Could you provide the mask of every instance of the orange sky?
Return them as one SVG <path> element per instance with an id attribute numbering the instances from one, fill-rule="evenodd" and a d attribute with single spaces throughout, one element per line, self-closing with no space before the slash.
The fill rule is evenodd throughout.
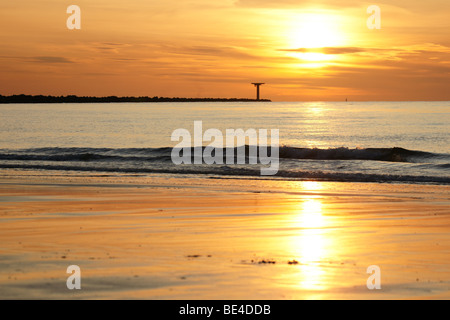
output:
<path id="1" fill-rule="evenodd" d="M 256 92 L 249 82 L 266 82 L 261 91 L 262 97 L 278 101 L 335 100 L 450 100 L 450 0 L 383 0 L 372 2 L 349 0 L 170 0 L 76 0 L 69 2 L 58 0 L 13 0 L 0 3 L 0 94 L 91 95 L 195 97 L 253 98 Z M 81 30 L 67 30 L 67 6 L 75 4 L 81 8 Z M 368 5 L 378 5 L 381 10 L 381 30 L 369 30 L 366 25 Z"/>

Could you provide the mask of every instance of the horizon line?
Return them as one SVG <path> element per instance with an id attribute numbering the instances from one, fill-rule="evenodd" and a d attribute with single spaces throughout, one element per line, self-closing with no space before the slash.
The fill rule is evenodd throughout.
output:
<path id="1" fill-rule="evenodd" d="M 145 102 L 158 102 L 157 100 L 198 100 L 199 103 L 202 99 L 206 102 L 214 102 L 214 100 L 218 102 L 234 101 L 245 102 L 245 101 L 252 102 L 326 102 L 348 102 L 346 103 L 355 102 L 449 102 L 450 100 L 443 100 L 439 99 L 433 100 L 396 100 L 372 100 L 370 99 L 340 100 L 278 100 L 274 101 L 266 98 L 258 100 L 251 98 L 243 98 L 229 97 L 225 98 L 221 97 L 176 97 L 152 96 L 124 96 L 108 95 L 98 96 L 80 95 L 70 94 L 62 95 L 28 94 L 21 93 L 19 94 L 6 95 L 0 94 L 0 104 L 4 104 L 3 99 L 22 97 L 31 98 L 43 98 L 60 99 L 62 98 L 87 99 L 152 99 L 156 101 L 108 101 L 111 103 L 122 103 Z M 50 102 L 42 102 L 46 104 Z M 9 103 L 15 103 L 14 101 Z M 183 102 L 185 101 L 178 101 Z"/>

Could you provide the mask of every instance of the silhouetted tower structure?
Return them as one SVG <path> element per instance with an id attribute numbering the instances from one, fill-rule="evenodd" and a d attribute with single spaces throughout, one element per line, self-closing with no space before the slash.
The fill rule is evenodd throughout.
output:
<path id="1" fill-rule="evenodd" d="M 255 99 L 260 100 L 260 86 L 266 83 L 252 83 L 257 89 L 257 98 Z"/>

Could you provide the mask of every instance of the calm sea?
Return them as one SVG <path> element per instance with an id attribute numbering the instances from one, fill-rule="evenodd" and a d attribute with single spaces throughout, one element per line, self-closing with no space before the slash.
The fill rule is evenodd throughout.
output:
<path id="1" fill-rule="evenodd" d="M 280 134 L 280 166 L 277 175 L 268 179 L 308 179 L 332 181 L 393 182 L 450 184 L 450 150 L 449 139 L 450 117 L 450 102 L 276 102 L 216 103 L 207 102 L 203 103 L 149 103 L 85 104 L 18 104 L 0 105 L 0 168 L 68 172 L 78 172 L 86 175 L 99 173 L 149 175 L 154 174 L 196 175 L 208 177 L 260 177 L 260 165 L 174 165 L 171 160 L 171 150 L 178 143 L 171 140 L 172 131 L 183 128 L 193 133 L 195 121 L 202 121 L 204 131 L 213 128 L 220 130 L 225 136 L 226 129 L 278 129 Z"/>

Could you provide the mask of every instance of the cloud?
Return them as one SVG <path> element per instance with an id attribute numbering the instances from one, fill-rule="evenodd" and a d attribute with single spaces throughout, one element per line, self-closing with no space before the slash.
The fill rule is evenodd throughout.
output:
<path id="1" fill-rule="evenodd" d="M 396 56 L 402 58 L 414 56 L 418 56 L 446 54 L 450 53 L 450 48 L 442 45 L 427 44 L 425 45 L 402 47 L 381 48 L 347 47 L 330 47 L 308 48 L 280 49 L 277 51 L 287 52 L 310 53 L 318 53 L 334 55 L 345 54 L 354 54 L 359 53 L 370 54 L 385 55 L 387 54 L 392 56 Z"/>
<path id="2" fill-rule="evenodd" d="M 92 43 L 92 49 L 96 50 L 103 53 L 119 53 L 119 51 L 131 46 L 130 44 L 124 43 L 104 42 L 95 42 L 97 43 Z"/>
<path id="3" fill-rule="evenodd" d="M 341 7 L 339 8 L 348 7 L 361 7 L 361 1 L 353 0 L 237 0 L 235 3 L 236 6 L 241 7 L 248 7 L 271 8 L 299 8 L 314 5 L 318 5 L 330 7 Z"/>
<path id="4" fill-rule="evenodd" d="M 391 60 L 377 60 L 375 65 L 331 65 L 327 67 L 327 73 L 314 76 L 310 73 L 309 76 L 301 77 L 296 76 L 288 77 L 278 77 L 275 75 L 270 78 L 264 78 L 267 83 L 284 88 L 291 88 L 301 92 L 304 90 L 320 90 L 324 88 L 339 88 L 351 91 L 357 91 L 366 97 L 372 96 L 378 99 L 411 100 L 448 100 L 450 96 L 448 89 L 448 85 L 450 78 L 450 66 L 443 63 L 437 63 L 423 57 L 417 57 L 411 60 L 389 61 Z"/>
<path id="5" fill-rule="evenodd" d="M 74 62 L 64 57 L 50 56 L 39 56 L 35 57 L 32 57 L 30 61 L 29 59 L 28 62 L 37 63 L 60 64 L 58 63 L 72 63 Z"/>
<path id="6" fill-rule="evenodd" d="M 291 52 L 306 53 L 313 52 L 317 53 L 330 54 L 348 54 L 364 52 L 376 50 L 378 49 L 371 49 L 355 47 L 323 47 L 321 48 L 308 48 L 286 49 L 280 49 L 279 51 Z"/>
<path id="7" fill-rule="evenodd" d="M 231 47 L 205 46 L 184 46 L 180 47 L 174 46 L 166 46 L 162 49 L 168 52 L 176 54 L 198 56 L 205 56 L 225 58 L 248 59 L 255 59 L 256 56 L 243 51 L 237 48 Z"/>
<path id="8" fill-rule="evenodd" d="M 450 1 L 446 0 L 413 1 L 409 0 L 377 0 L 375 3 L 365 2 L 358 0 L 236 0 L 235 6 L 242 7 L 265 8 L 288 8 L 292 9 L 310 7 L 324 7 L 336 9 L 367 7 L 371 4 L 375 4 L 381 7 L 395 7 L 405 9 L 412 12 L 420 13 L 431 12 L 438 13 L 450 9 Z"/>

